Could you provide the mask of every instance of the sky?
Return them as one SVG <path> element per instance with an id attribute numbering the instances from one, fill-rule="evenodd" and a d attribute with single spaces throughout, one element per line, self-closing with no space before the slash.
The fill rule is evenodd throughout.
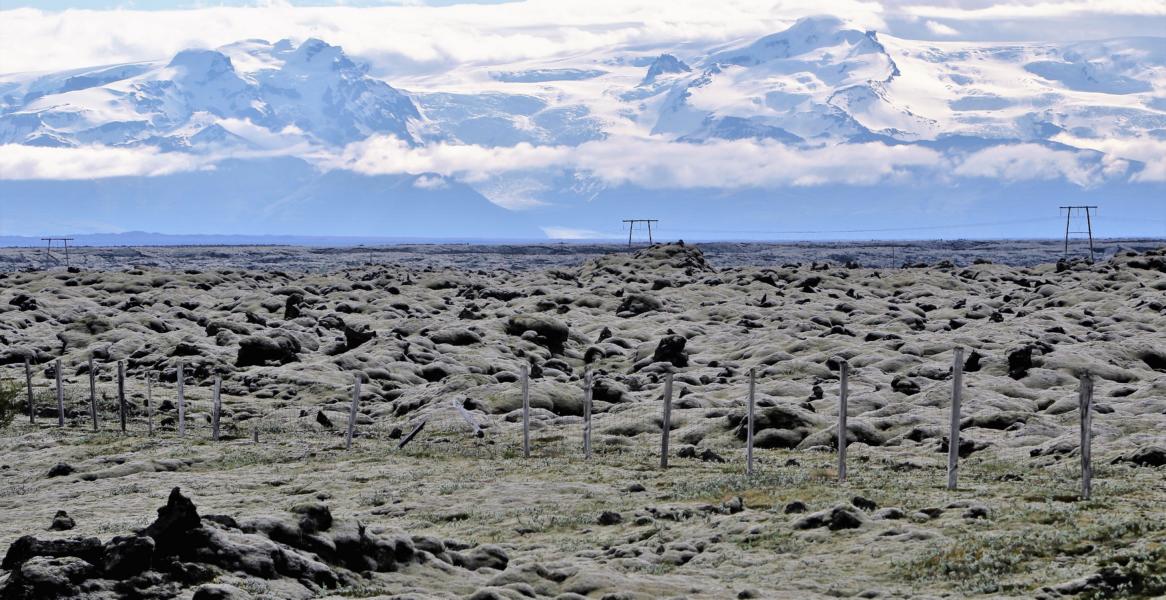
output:
<path id="1" fill-rule="evenodd" d="M 185 48 L 213 48 L 245 39 L 322 38 L 369 65 L 371 74 L 391 82 L 428 83 L 479 65 L 555 62 L 561 57 L 635 46 L 713 46 L 778 32 L 800 17 L 820 14 L 824 7 L 858 27 L 909 40 L 942 42 L 1071 42 L 1142 36 L 1162 37 L 1166 31 L 1166 3 L 1162 0 L 834 0 L 724 0 L 716 3 L 667 0 L 382 1 L 370 0 L 164 0 L 92 0 L 87 2 L 0 0 L 0 74 L 38 73 L 137 61 L 165 61 Z M 647 137 L 619 136 L 577 144 L 483 146 L 436 143 L 416 146 L 391 136 L 375 136 L 315 155 L 314 165 L 370 177 L 420 176 L 409 184 L 418 189 L 465 185 L 507 210 L 552 214 L 541 221 L 523 214 L 530 227 L 553 238 L 611 234 L 611 213 L 596 220 L 583 202 L 568 214 L 524 191 L 546 189 L 546 179 L 522 179 L 531 168 L 582 171 L 606 187 L 650 190 L 651 210 L 666 210 L 665 194 L 729 197 L 750 208 L 764 195 L 789 198 L 783 202 L 834 206 L 828 217 L 840 231 L 887 228 L 863 226 L 871 217 L 856 216 L 880 195 L 904 198 L 902 181 L 912 177 L 939 181 L 945 188 L 928 187 L 914 206 L 945 206 L 962 222 L 994 222 L 1008 217 L 1008 207 L 985 200 L 1016 182 L 1055 181 L 1063 194 L 1104 194 L 1117 211 L 1107 213 L 1123 233 L 1166 232 L 1166 201 L 1161 200 L 1166 178 L 1166 138 L 1076 138 L 1070 130 L 1059 140 L 1107 154 L 1104 161 L 1042 145 L 1019 144 L 954 155 L 932 148 L 871 143 L 795 150 L 782 144 L 744 140 L 693 145 Z M 126 179 L 169 177 L 216 168 L 217 159 L 180 153 L 95 145 L 63 149 L 0 144 L 0 194 L 6 181 L 125 183 Z M 46 213 L 30 214 L 23 225 L 13 225 L 13 210 L 0 205 L 0 233 L 38 234 L 65 226 L 87 231 L 124 230 L 131 226 L 115 210 L 88 224 L 54 225 Z M 768 232 L 823 229 L 808 216 L 797 224 L 761 223 L 751 231 Z M 1058 202 L 1051 194 L 1022 218 L 1043 218 Z M 695 204 L 685 209 L 688 231 L 700 231 L 701 209 Z M 172 230 L 175 225 L 147 220 L 134 223 L 150 230 Z M 294 132 L 273 132 L 272 143 L 295 144 Z M 221 231 L 258 226 L 254 219 L 241 217 Z M 201 228 L 197 233 L 218 227 L 214 221 L 187 221 Z M 709 235 L 732 225 L 707 224 Z M 837 201 L 825 197 L 829 186 L 836 186 Z M 1144 162 L 1145 170 L 1130 169 L 1131 160 Z M 933 199 L 949 195 L 959 199 L 954 204 Z M 1166 82 L 1158 84 L 1166 108 Z M 296 233 L 268 228 L 263 233 Z M 1138 213 L 1150 215 L 1139 225 Z"/>

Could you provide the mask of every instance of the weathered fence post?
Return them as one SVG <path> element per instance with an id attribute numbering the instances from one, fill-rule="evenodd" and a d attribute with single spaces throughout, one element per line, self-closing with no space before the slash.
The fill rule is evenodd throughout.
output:
<path id="1" fill-rule="evenodd" d="M 662 424 L 661 453 L 660 465 L 663 469 L 668 467 L 670 428 L 672 397 L 673 375 L 669 373 L 665 375 L 665 382 Z"/>
<path id="2" fill-rule="evenodd" d="M 842 360 L 839 365 L 840 381 L 839 407 L 837 441 L 838 451 L 838 478 L 840 483 L 846 482 L 846 453 L 848 442 L 847 415 L 848 407 L 848 388 L 849 366 L 847 360 Z"/>
<path id="3" fill-rule="evenodd" d="M 214 379 L 213 389 L 212 436 L 212 441 L 219 441 L 220 437 L 221 400 L 220 392 L 221 386 L 221 376 L 216 375 Z"/>
<path id="4" fill-rule="evenodd" d="M 258 444 L 259 442 L 259 436 L 258 425 L 256 424 L 257 425 L 253 425 L 253 429 L 252 433 L 253 443 Z"/>
<path id="5" fill-rule="evenodd" d="M 747 461 L 746 475 L 753 475 L 754 452 L 754 425 L 755 403 L 755 382 L 756 368 L 751 368 L 749 372 L 749 385 L 747 415 L 747 432 L 746 463 Z"/>
<path id="6" fill-rule="evenodd" d="M 124 361 L 118 361 L 117 366 L 117 376 L 118 392 L 119 412 L 120 426 L 122 433 L 126 432 L 127 422 L 125 393 L 124 378 Z"/>
<path id="7" fill-rule="evenodd" d="M 354 375 L 354 381 L 353 394 L 351 403 L 346 436 L 346 450 L 350 450 L 351 448 L 360 395 L 361 391 L 361 380 L 359 375 Z"/>
<path id="8" fill-rule="evenodd" d="M 1082 470 L 1082 499 L 1089 500 L 1091 496 L 1092 480 L 1091 447 L 1092 430 L 1091 432 L 1092 412 L 1093 382 L 1091 373 L 1087 371 L 1081 376 L 1079 398 L 1081 444 L 1080 451 Z"/>
<path id="9" fill-rule="evenodd" d="M 92 354 L 89 355 L 88 362 L 88 371 L 90 398 L 90 408 L 93 432 L 99 431 L 98 417 L 98 413 L 96 397 L 95 372 L 95 366 Z"/>
<path id="10" fill-rule="evenodd" d="M 177 367 L 177 388 L 178 410 L 178 431 L 180 437 L 184 437 L 186 432 L 185 407 L 184 384 L 184 365 L 180 362 Z"/>
<path id="11" fill-rule="evenodd" d="M 153 409 L 154 411 L 152 396 L 152 372 L 146 372 L 146 392 L 147 414 L 148 436 L 153 436 Z"/>
<path id="12" fill-rule="evenodd" d="M 402 449 L 417 435 L 422 431 L 427 422 L 427 418 L 419 423 L 408 435 L 401 439 L 397 446 L 398 450 Z"/>
<path id="13" fill-rule="evenodd" d="M 585 459 L 590 459 L 591 455 L 592 412 L 593 387 L 593 375 L 590 369 L 586 369 L 584 377 L 584 429 L 583 433 L 584 453 Z"/>
<path id="14" fill-rule="evenodd" d="M 61 359 L 57 358 L 55 364 L 56 392 L 58 411 L 58 426 L 63 427 L 65 423 L 64 405 L 62 379 L 62 370 Z"/>
<path id="15" fill-rule="evenodd" d="M 530 447 L 529 424 L 530 415 L 529 394 L 529 366 L 523 365 L 521 372 L 522 397 L 523 423 L 523 450 L 524 458 L 529 458 L 530 454 Z"/>
<path id="16" fill-rule="evenodd" d="M 957 490 L 958 481 L 960 434 L 961 406 L 963 382 L 963 359 L 964 353 L 963 348 L 956 347 L 954 351 L 953 359 L 951 421 L 950 425 L 948 467 L 948 475 L 947 490 Z"/>
<path id="17" fill-rule="evenodd" d="M 35 409 L 34 392 L 32 380 L 32 375 L 30 362 L 26 357 L 24 363 L 28 401 L 28 407 L 30 423 L 35 423 Z"/>

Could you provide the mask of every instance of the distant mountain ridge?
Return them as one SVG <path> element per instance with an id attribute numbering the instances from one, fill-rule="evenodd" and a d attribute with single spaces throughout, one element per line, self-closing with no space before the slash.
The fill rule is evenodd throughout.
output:
<path id="1" fill-rule="evenodd" d="M 908 180 L 916 189 L 879 188 L 877 196 L 955 195 L 963 199 L 1001 196 L 1001 186 L 1054 207 L 1072 196 L 1091 203 L 1104 186 L 1122 186 L 1118 198 L 1159 198 L 1160 179 L 1137 180 L 1146 164 L 1122 153 L 1124 143 L 1166 143 L 1166 36 L 1069 43 L 987 43 L 914 41 L 858 29 L 835 17 L 812 17 L 768 35 L 716 44 L 618 46 L 549 59 L 460 65 L 425 73 L 395 74 L 374 68 L 324 40 L 244 40 L 213 49 L 186 49 L 164 60 L 44 73 L 0 75 L 0 145 L 136 149 L 189 161 L 188 167 L 140 176 L 71 181 L 47 178 L 0 180 L 0 195 L 12 201 L 0 225 L 40 231 L 122 229 L 237 231 L 242 227 L 309 235 L 334 231 L 373 236 L 470 236 L 531 239 L 550 229 L 564 235 L 608 234 L 629 205 L 671 216 L 698 196 L 734 198 L 753 206 L 756 198 L 790 197 L 815 206 L 836 202 L 844 213 L 870 202 L 870 192 L 839 190 L 830 176 L 873 173 L 859 181 Z M 729 142 L 756 147 L 792 164 L 774 164 L 795 173 L 774 183 L 707 182 L 701 177 L 667 179 L 667 166 L 634 164 L 666 144 L 681 163 L 690 151 Z M 916 163 L 850 167 L 845 150 L 865 143 L 852 154 L 923 155 Z M 842 162 L 829 173 L 798 176 L 817 165 L 804 155 Z M 538 161 L 544 154 L 573 157 L 580 151 L 581 161 Z M 647 150 L 624 157 L 621 144 L 630 141 Z M 996 149 L 1001 152 L 967 166 L 961 161 Z M 606 180 L 593 172 L 596 163 L 616 172 Z M 374 168 L 361 170 L 366 151 Z M 172 213 L 184 228 L 169 229 Z M 491 159 L 506 165 L 495 173 Z"/>
<path id="2" fill-rule="evenodd" d="M 0 143 L 64 146 L 99 144 L 197 152 L 218 146 L 271 147 L 274 141 L 340 146 L 377 134 L 392 135 L 409 142 L 444 141 L 489 145 L 574 144 L 603 138 L 626 126 L 685 141 L 744 137 L 813 144 L 879 136 L 910 142 L 962 135 L 987 139 L 1041 141 L 1069 131 L 1081 138 L 1139 134 L 1166 138 L 1166 38 L 1136 38 L 1072 44 L 986 44 L 914 42 L 853 29 L 835 17 L 804 18 L 782 32 L 682 55 L 670 49 L 618 49 L 556 61 L 553 66 L 519 65 L 489 70 L 487 81 L 475 74 L 476 89 L 436 89 L 416 78 L 399 83 L 382 81 L 338 47 L 321 40 L 245 40 L 216 49 L 187 49 L 165 62 L 107 66 L 34 76 L 0 76 Z M 593 90 L 601 88 L 622 99 L 620 106 L 606 106 Z"/>

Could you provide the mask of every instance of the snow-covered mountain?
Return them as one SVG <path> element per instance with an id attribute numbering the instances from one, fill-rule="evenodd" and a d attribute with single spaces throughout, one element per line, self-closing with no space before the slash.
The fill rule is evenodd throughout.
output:
<path id="1" fill-rule="evenodd" d="M 0 75 L 0 145 L 144 149 L 166 157 L 183 157 L 188 169 L 206 169 L 229 159 L 231 178 L 247 179 L 248 164 L 267 169 L 261 159 L 290 158 L 314 167 L 321 178 L 339 166 L 366 175 L 391 175 L 413 195 L 466 192 L 466 206 L 486 201 L 511 209 L 582 203 L 621 186 L 668 190 L 652 180 L 662 166 L 627 164 L 665 151 L 682 158 L 686 148 L 713 148 L 697 161 L 717 159 L 725 142 L 754 141 L 765 155 L 740 154 L 764 171 L 777 159 L 807 170 L 825 158 L 835 161 L 825 172 L 750 179 L 735 190 L 777 183 L 796 186 L 879 181 L 930 167 L 940 174 L 930 178 L 1011 176 L 1020 179 L 1056 179 L 1085 189 L 1118 176 L 1133 182 L 1142 170 L 1153 171 L 1152 183 L 1166 180 L 1166 162 L 1152 148 L 1166 148 L 1166 37 L 1067 43 L 985 43 L 914 41 L 854 28 L 836 17 L 802 18 L 781 32 L 727 43 L 616 47 L 538 60 L 468 63 L 424 72 L 394 73 L 375 56 L 355 58 L 322 40 L 244 40 L 214 49 L 189 49 L 160 61 L 94 67 L 61 72 Z M 333 198 L 346 193 L 331 180 L 270 197 L 271 206 L 313 206 L 312 189 Z M 669 175 L 677 189 L 725 187 L 684 164 Z M 886 152 L 904 164 L 849 165 L 872 152 Z M 13 187 L 29 199 L 55 192 L 29 184 Z M 618 155 L 624 146 L 641 149 L 637 157 Z M 296 177 L 311 179 L 311 171 L 295 167 Z M 353 189 L 390 189 L 381 182 Z M 190 180 L 225 182 L 210 176 Z"/>
<path id="2" fill-rule="evenodd" d="M 783 32 L 708 49 L 634 48 L 565 57 L 552 63 L 475 66 L 388 81 L 369 76 L 368 68 L 322 40 L 264 42 L 250 39 L 213 50 L 186 50 L 164 62 L 106 66 L 51 74 L 0 76 L 0 143 L 64 146 L 99 144 L 126 146 L 142 145 L 193 152 L 216 146 L 263 148 L 301 144 L 340 146 L 377 134 L 393 135 L 410 142 L 443 141 L 494 146 L 528 143 L 574 145 L 616 134 L 651 135 L 680 140 L 767 138 L 794 145 L 873 139 L 913 142 L 956 136 L 996 140 L 1050 141 L 1067 132 L 1077 139 L 1116 136 L 1166 136 L 1166 38 L 1140 38 L 1069 44 L 987 44 L 916 42 L 852 29 L 835 17 L 802 19 Z"/>
<path id="3" fill-rule="evenodd" d="M 362 139 L 375 133 L 390 134 L 412 141 L 409 125 L 420 118 L 416 107 L 408 97 L 386 83 L 368 76 L 365 68 L 349 59 L 341 49 L 312 38 L 298 45 L 286 40 L 273 44 L 251 39 L 213 50 L 184 50 L 167 62 L 112 66 L 44 75 L 0 84 L 3 98 L 0 113 L 0 142 L 50 146 L 73 146 L 93 143 L 116 146 L 150 145 L 166 150 L 198 151 L 223 145 L 260 148 L 304 142 L 338 145 Z"/>

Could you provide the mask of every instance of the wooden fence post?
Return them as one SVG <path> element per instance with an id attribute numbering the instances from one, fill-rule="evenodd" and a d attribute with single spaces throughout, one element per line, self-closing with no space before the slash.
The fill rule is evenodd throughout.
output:
<path id="1" fill-rule="evenodd" d="M 842 360 L 839 366 L 840 380 L 839 408 L 837 437 L 838 453 L 838 476 L 840 484 L 846 481 L 846 453 L 848 442 L 847 415 L 848 407 L 848 388 L 849 366 L 847 360 Z"/>
<path id="2" fill-rule="evenodd" d="M 214 379 L 213 389 L 212 428 L 212 441 L 219 441 L 220 437 L 221 400 L 220 390 L 221 388 L 221 376 L 216 375 Z"/>
<path id="3" fill-rule="evenodd" d="M 529 424 L 530 415 L 529 394 L 529 366 L 523 365 L 521 372 L 522 398 L 523 422 L 523 450 L 524 458 L 530 458 L 530 447 Z"/>
<path id="4" fill-rule="evenodd" d="M 57 358 L 55 364 L 56 392 L 58 411 L 58 425 L 63 428 L 65 423 L 64 410 L 64 405 L 62 379 L 62 370 L 61 359 Z"/>
<path id="5" fill-rule="evenodd" d="M 30 362 L 26 357 L 24 363 L 28 401 L 28 407 L 30 423 L 35 423 L 35 409 L 34 392 L 32 380 L 32 375 Z"/>
<path id="6" fill-rule="evenodd" d="M 252 437 L 253 439 L 253 443 L 258 444 L 259 442 L 259 436 L 258 425 L 256 424 L 254 425 L 253 426 L 253 433 Z"/>
<path id="7" fill-rule="evenodd" d="M 124 361 L 118 361 L 117 366 L 117 378 L 118 390 L 119 412 L 120 426 L 122 433 L 126 432 L 127 421 L 124 379 Z"/>
<path id="8" fill-rule="evenodd" d="M 585 459 L 590 459 L 591 455 L 592 412 L 593 387 L 593 375 L 590 369 L 586 369 L 584 377 L 584 429 L 583 433 L 584 453 Z"/>
<path id="9" fill-rule="evenodd" d="M 749 372 L 749 385 L 747 415 L 747 434 L 746 463 L 747 461 L 746 475 L 753 475 L 754 451 L 754 432 L 755 398 L 755 382 L 756 368 L 751 368 Z"/>
<path id="10" fill-rule="evenodd" d="M 1080 383 L 1079 401 L 1081 445 L 1080 450 L 1082 470 L 1082 500 L 1089 500 L 1091 496 L 1092 482 L 1091 443 L 1092 433 L 1091 429 L 1092 415 L 1093 379 L 1091 374 L 1087 371 L 1081 376 Z"/>
<path id="11" fill-rule="evenodd" d="M 96 398 L 95 371 L 95 362 L 91 353 L 88 359 L 88 371 L 90 398 L 90 408 L 93 431 L 99 431 L 98 416 L 98 412 Z"/>
<path id="12" fill-rule="evenodd" d="M 958 481 L 961 408 L 963 381 L 963 365 L 964 349 L 956 347 L 953 354 L 951 422 L 950 424 L 947 490 L 957 490 Z"/>
<path id="13" fill-rule="evenodd" d="M 152 396 L 152 373 L 148 371 L 146 374 L 146 392 L 147 414 L 148 436 L 153 436 L 153 412 L 154 410 Z"/>
<path id="14" fill-rule="evenodd" d="M 346 437 L 346 450 L 350 450 L 351 448 L 360 395 L 361 391 L 361 380 L 359 375 L 354 375 L 354 383 L 353 392 L 349 416 Z"/>
<path id="15" fill-rule="evenodd" d="M 668 468 L 670 427 L 671 415 L 673 377 L 672 373 L 665 374 L 665 382 L 662 424 L 661 453 L 660 466 L 663 468 Z"/>
<path id="16" fill-rule="evenodd" d="M 178 410 L 178 432 L 180 437 L 185 437 L 186 430 L 185 407 L 184 384 L 184 364 L 179 361 L 177 369 L 177 388 Z"/>
<path id="17" fill-rule="evenodd" d="M 397 449 L 399 450 L 404 448 L 414 437 L 420 433 L 427 423 L 427 418 L 421 421 L 414 429 L 397 444 Z"/>

